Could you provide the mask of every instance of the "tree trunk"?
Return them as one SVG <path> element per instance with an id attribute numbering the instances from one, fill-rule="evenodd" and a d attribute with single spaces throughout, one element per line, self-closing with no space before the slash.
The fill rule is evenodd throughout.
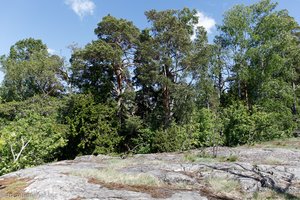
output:
<path id="1" fill-rule="evenodd" d="M 122 99 L 121 100 L 122 90 L 122 80 L 123 82 L 122 78 L 123 79 L 121 67 L 119 66 L 117 66 L 115 71 L 116 77 L 117 82 L 116 91 L 118 107 L 120 107 Z"/>
<path id="2" fill-rule="evenodd" d="M 172 117 L 172 113 L 171 106 L 172 108 L 172 103 L 170 95 L 170 89 L 168 85 L 166 84 L 164 84 L 163 89 L 163 99 L 164 117 L 164 126 L 167 127 L 171 123 Z M 168 66 L 164 66 L 164 75 L 167 79 L 171 79 L 170 74 L 169 68 Z"/>
<path id="3" fill-rule="evenodd" d="M 297 101 L 296 92 L 296 87 L 294 82 L 292 83 L 293 87 L 293 99 L 294 97 L 293 104 L 292 111 L 295 116 L 297 113 L 297 109 L 296 105 Z"/>

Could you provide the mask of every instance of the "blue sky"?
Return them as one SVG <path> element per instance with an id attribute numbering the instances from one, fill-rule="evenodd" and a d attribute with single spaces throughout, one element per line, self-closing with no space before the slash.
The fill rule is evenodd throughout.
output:
<path id="1" fill-rule="evenodd" d="M 209 31 L 210 39 L 216 34 L 215 24 L 220 24 L 222 21 L 222 16 L 224 12 L 236 4 L 244 4 L 248 5 L 256 2 L 259 0 L 1 0 L 0 13 L 0 21 L 1 29 L 0 36 L 0 55 L 7 54 L 11 45 L 19 40 L 30 37 L 41 39 L 48 47 L 51 52 L 69 58 L 70 51 L 67 47 L 71 44 L 76 43 L 80 46 L 83 46 L 92 40 L 96 38 L 93 32 L 97 24 L 103 16 L 110 14 L 119 18 L 125 18 L 132 21 L 140 28 L 144 28 L 148 26 L 147 21 L 144 15 L 144 11 L 152 9 L 162 10 L 167 9 L 180 9 L 184 7 L 194 8 L 198 10 L 203 22 Z M 278 9 L 287 9 L 294 18 L 300 23 L 300 0 L 278 0 L 279 4 Z"/>

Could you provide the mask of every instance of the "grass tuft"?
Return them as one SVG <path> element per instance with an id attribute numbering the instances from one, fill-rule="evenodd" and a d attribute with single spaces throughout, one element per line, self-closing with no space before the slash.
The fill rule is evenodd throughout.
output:
<path id="1" fill-rule="evenodd" d="M 235 180 L 223 178 L 211 177 L 212 178 L 208 178 L 207 181 L 209 185 L 215 193 L 219 194 L 223 194 L 226 196 L 241 196 L 242 194 L 241 190 L 241 186 L 239 182 Z"/>
<path id="2" fill-rule="evenodd" d="M 113 169 L 105 169 L 101 170 L 92 169 L 88 170 L 81 170 L 72 172 L 71 174 L 74 175 L 87 178 L 93 178 L 108 183 L 116 183 L 126 185 L 137 185 L 156 186 L 160 186 L 161 182 L 155 177 L 144 173 L 136 174 L 131 174 L 123 173 Z"/>

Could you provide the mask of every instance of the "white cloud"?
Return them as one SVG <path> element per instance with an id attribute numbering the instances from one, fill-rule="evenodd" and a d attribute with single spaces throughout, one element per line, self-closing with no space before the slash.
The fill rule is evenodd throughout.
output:
<path id="1" fill-rule="evenodd" d="M 196 29 L 196 28 L 200 26 L 204 27 L 208 34 L 211 33 L 214 28 L 216 24 L 216 21 L 212 18 L 199 11 L 198 10 L 196 15 L 198 18 L 198 24 L 195 25 L 195 31 Z M 195 39 L 195 33 L 192 37 L 192 39 Z"/>
<path id="2" fill-rule="evenodd" d="M 49 48 L 47 50 L 49 54 L 53 54 L 51 55 L 55 54 L 56 50 Z"/>
<path id="3" fill-rule="evenodd" d="M 94 2 L 91 0 L 65 0 L 65 4 L 66 4 L 71 7 L 71 8 L 81 19 L 86 15 L 92 15 L 96 6 Z"/>

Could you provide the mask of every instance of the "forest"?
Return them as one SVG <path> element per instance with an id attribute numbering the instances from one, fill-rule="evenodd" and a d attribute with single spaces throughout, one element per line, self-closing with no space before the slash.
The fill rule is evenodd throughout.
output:
<path id="1" fill-rule="evenodd" d="M 96 26 L 94 32 L 98 38 L 82 47 L 72 46 L 72 54 L 69 62 L 60 56 L 48 53 L 46 45 L 39 39 L 29 38 L 21 40 L 12 45 L 8 54 L 1 56 L 0 63 L 4 76 L 0 91 L 0 175 L 16 170 L 58 160 L 73 159 L 77 156 L 84 155 L 135 153 L 149 153 L 179 151 L 211 146 L 237 146 L 293 136 L 299 130 L 300 64 L 300 26 L 286 10 L 278 10 L 275 3 L 270 0 L 262 0 L 254 5 L 236 5 L 225 13 L 222 24 L 218 26 L 218 33 L 213 42 L 208 42 L 207 33 L 203 27 L 195 27 L 198 20 L 195 10 L 185 8 L 181 10 L 150 10 L 145 12 L 149 27 L 142 30 L 135 26 L 133 22 L 107 15 Z"/>

